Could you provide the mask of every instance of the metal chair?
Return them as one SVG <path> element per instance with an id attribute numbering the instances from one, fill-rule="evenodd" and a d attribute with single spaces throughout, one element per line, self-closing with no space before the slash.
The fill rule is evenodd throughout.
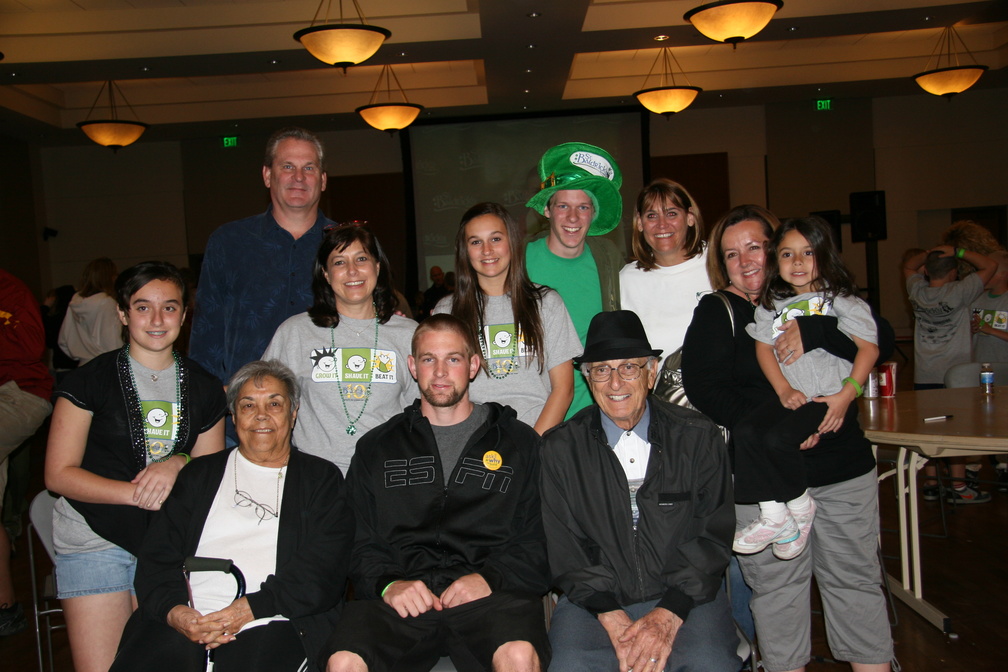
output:
<path id="1" fill-rule="evenodd" d="M 36 563 L 33 536 L 37 536 L 48 555 L 52 564 L 55 565 L 55 553 L 53 543 L 53 508 L 57 498 L 47 491 L 41 491 L 32 501 L 29 508 L 28 548 L 33 607 L 33 621 L 37 645 L 37 659 L 39 672 L 44 672 L 42 631 L 44 631 L 50 672 L 54 671 L 52 631 L 66 629 L 65 623 L 53 623 L 53 619 L 57 617 L 61 618 L 63 613 L 56 597 L 55 575 L 51 572 L 44 577 L 41 592 L 39 588 L 39 579 L 36 574 Z"/>

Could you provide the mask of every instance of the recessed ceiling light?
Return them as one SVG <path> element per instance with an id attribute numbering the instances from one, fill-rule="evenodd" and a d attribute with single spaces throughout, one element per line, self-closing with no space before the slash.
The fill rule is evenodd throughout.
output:
<path id="1" fill-rule="evenodd" d="M 534 44 L 528 44 L 527 48 L 530 49 L 535 49 L 536 47 L 536 45 Z"/>
<path id="2" fill-rule="evenodd" d="M 403 51 L 399 53 L 401 57 L 405 57 L 407 52 Z"/>
<path id="3" fill-rule="evenodd" d="M 927 15 L 923 17 L 923 20 L 926 22 L 931 21 L 933 17 Z"/>
<path id="4" fill-rule="evenodd" d="M 528 73 L 532 73 L 532 69 L 530 68 L 526 68 L 525 72 Z"/>
<path id="5" fill-rule="evenodd" d="M 146 66 L 143 66 L 141 69 L 142 72 L 149 72 L 150 68 Z"/>
<path id="6" fill-rule="evenodd" d="M 530 93 L 530 90 L 529 89 L 525 89 L 524 92 L 526 94 Z"/>
<path id="7" fill-rule="evenodd" d="M 789 32 L 797 32 L 799 29 L 799 27 L 795 26 L 791 26 L 787 28 Z"/>
<path id="8" fill-rule="evenodd" d="M 525 15 L 529 18 L 538 18 L 542 15 L 540 13 L 536 11 L 532 11 Z"/>
<path id="9" fill-rule="evenodd" d="M 271 64 L 273 65 L 277 65 L 280 63 L 279 59 L 271 59 Z"/>
<path id="10" fill-rule="evenodd" d="M 670 39 L 668 35 L 661 34 L 654 37 L 654 40 L 659 42 L 666 41 Z"/>

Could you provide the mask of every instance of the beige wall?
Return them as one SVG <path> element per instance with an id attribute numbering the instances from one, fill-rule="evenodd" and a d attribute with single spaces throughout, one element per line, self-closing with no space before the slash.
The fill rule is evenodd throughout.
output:
<path id="1" fill-rule="evenodd" d="M 39 150 L 41 178 L 36 181 L 44 207 L 38 223 L 58 230 L 60 235 L 46 243 L 44 252 L 51 270 L 40 281 L 44 289 L 66 283 L 76 284 L 82 267 L 94 257 L 109 256 L 122 268 L 153 257 L 187 267 L 190 253 L 201 253 L 211 232 L 223 223 L 264 211 L 270 201 L 261 176 L 266 136 L 239 136 L 239 147 L 225 150 L 217 137 L 177 142 L 139 142 L 116 153 L 97 146 L 43 148 Z M 327 152 L 327 171 L 334 175 L 402 172 L 399 140 L 377 132 L 361 131 L 320 133 Z"/>

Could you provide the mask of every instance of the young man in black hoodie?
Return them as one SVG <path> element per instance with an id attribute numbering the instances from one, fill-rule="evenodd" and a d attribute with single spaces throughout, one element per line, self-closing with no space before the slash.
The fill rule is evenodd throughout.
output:
<path id="1" fill-rule="evenodd" d="M 350 572 L 357 600 L 349 603 L 331 639 L 326 667 L 328 672 L 403 670 L 429 670 L 443 655 L 449 655 L 459 670 L 533 671 L 548 667 L 549 652 L 540 597 L 548 588 L 546 549 L 540 511 L 538 437 L 532 428 L 518 421 L 513 409 L 495 403 L 473 404 L 467 388 L 481 366 L 479 352 L 467 327 L 459 319 L 443 314 L 426 319 L 416 330 L 408 363 L 423 395 L 411 407 L 361 438 L 348 472 L 347 487 L 358 524 Z"/>

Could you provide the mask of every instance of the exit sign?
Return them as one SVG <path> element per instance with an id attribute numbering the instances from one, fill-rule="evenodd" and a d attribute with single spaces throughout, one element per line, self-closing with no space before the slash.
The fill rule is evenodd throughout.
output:
<path id="1" fill-rule="evenodd" d="M 236 148 L 238 145 L 238 136 L 226 136 L 221 138 L 222 146 L 224 148 Z"/>
<path id="2" fill-rule="evenodd" d="M 830 111 L 832 102 L 831 99 L 821 99 L 816 101 L 816 111 Z"/>

